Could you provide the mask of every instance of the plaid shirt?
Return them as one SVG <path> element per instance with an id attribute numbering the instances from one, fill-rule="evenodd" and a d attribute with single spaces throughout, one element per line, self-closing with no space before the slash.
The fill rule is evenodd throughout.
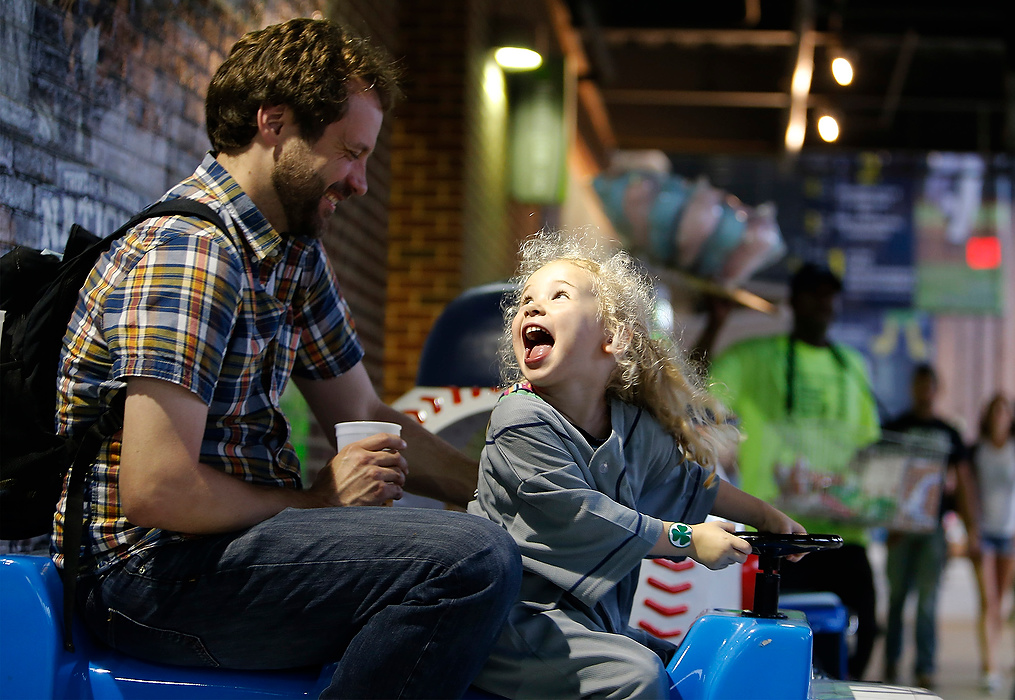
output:
<path id="1" fill-rule="evenodd" d="M 192 176 L 168 192 L 165 198 L 188 197 L 210 204 L 230 227 L 229 235 L 203 220 L 178 216 L 153 218 L 137 226 L 103 255 L 84 286 L 64 340 L 58 384 L 57 430 L 62 434 L 81 435 L 133 376 L 167 380 L 191 390 L 209 407 L 200 461 L 248 482 L 301 489 L 299 463 L 289 439 L 289 425 L 280 408 L 280 399 L 291 374 L 320 379 L 339 375 L 356 365 L 364 356 L 348 310 L 320 241 L 280 236 L 223 167 L 209 154 Z M 104 444 L 86 486 L 85 515 L 88 521 L 83 557 L 95 557 L 95 570 L 100 571 L 140 549 L 183 538 L 181 534 L 134 526 L 124 518 L 118 493 L 119 435 Z M 54 520 L 53 553 L 57 566 L 62 566 L 64 494 Z"/>

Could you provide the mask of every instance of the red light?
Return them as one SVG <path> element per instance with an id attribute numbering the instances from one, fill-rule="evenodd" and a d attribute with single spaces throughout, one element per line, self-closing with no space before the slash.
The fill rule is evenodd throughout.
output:
<path id="1" fill-rule="evenodd" d="M 1001 263 L 1001 250 L 1000 239 L 995 236 L 975 236 L 969 238 L 966 243 L 965 254 L 967 264 L 971 269 L 984 270 L 999 268 Z"/>

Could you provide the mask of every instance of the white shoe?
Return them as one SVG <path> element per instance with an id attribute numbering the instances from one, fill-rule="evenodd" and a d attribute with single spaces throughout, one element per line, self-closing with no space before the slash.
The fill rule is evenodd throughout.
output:
<path id="1" fill-rule="evenodd" d="M 991 672 L 981 675 L 980 688 L 982 692 L 992 695 L 997 693 L 1001 690 L 1002 681 L 1000 673 L 996 672 Z"/>

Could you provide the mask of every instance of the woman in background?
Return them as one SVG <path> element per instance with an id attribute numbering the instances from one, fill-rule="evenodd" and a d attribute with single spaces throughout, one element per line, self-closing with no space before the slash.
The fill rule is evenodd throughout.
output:
<path id="1" fill-rule="evenodd" d="M 1000 689 L 1002 676 L 994 656 L 1007 616 L 1002 608 L 1006 595 L 1015 585 L 1015 438 L 1012 406 L 1003 395 L 997 394 L 987 404 L 981 416 L 979 438 L 972 450 L 972 462 L 978 483 L 981 539 L 980 555 L 974 561 L 980 595 L 979 637 L 982 675 L 981 685 L 984 692 L 995 693 Z"/>

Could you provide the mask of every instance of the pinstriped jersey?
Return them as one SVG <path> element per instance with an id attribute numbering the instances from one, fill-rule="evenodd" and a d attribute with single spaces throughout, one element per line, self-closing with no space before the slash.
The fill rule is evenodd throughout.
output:
<path id="1" fill-rule="evenodd" d="M 469 512 L 498 522 L 511 533 L 520 549 L 525 572 L 518 607 L 537 609 L 579 609 L 596 626 L 610 632 L 626 634 L 640 563 L 662 534 L 663 521 L 702 522 L 710 511 L 717 493 L 718 479 L 705 486 L 709 471 L 685 459 L 677 443 L 646 410 L 614 400 L 610 406 L 612 434 L 599 446 L 593 444 L 557 410 L 520 384 L 502 398 L 492 412 L 481 462 L 477 499 L 469 504 Z M 515 630 L 524 639 L 524 629 Z"/>

